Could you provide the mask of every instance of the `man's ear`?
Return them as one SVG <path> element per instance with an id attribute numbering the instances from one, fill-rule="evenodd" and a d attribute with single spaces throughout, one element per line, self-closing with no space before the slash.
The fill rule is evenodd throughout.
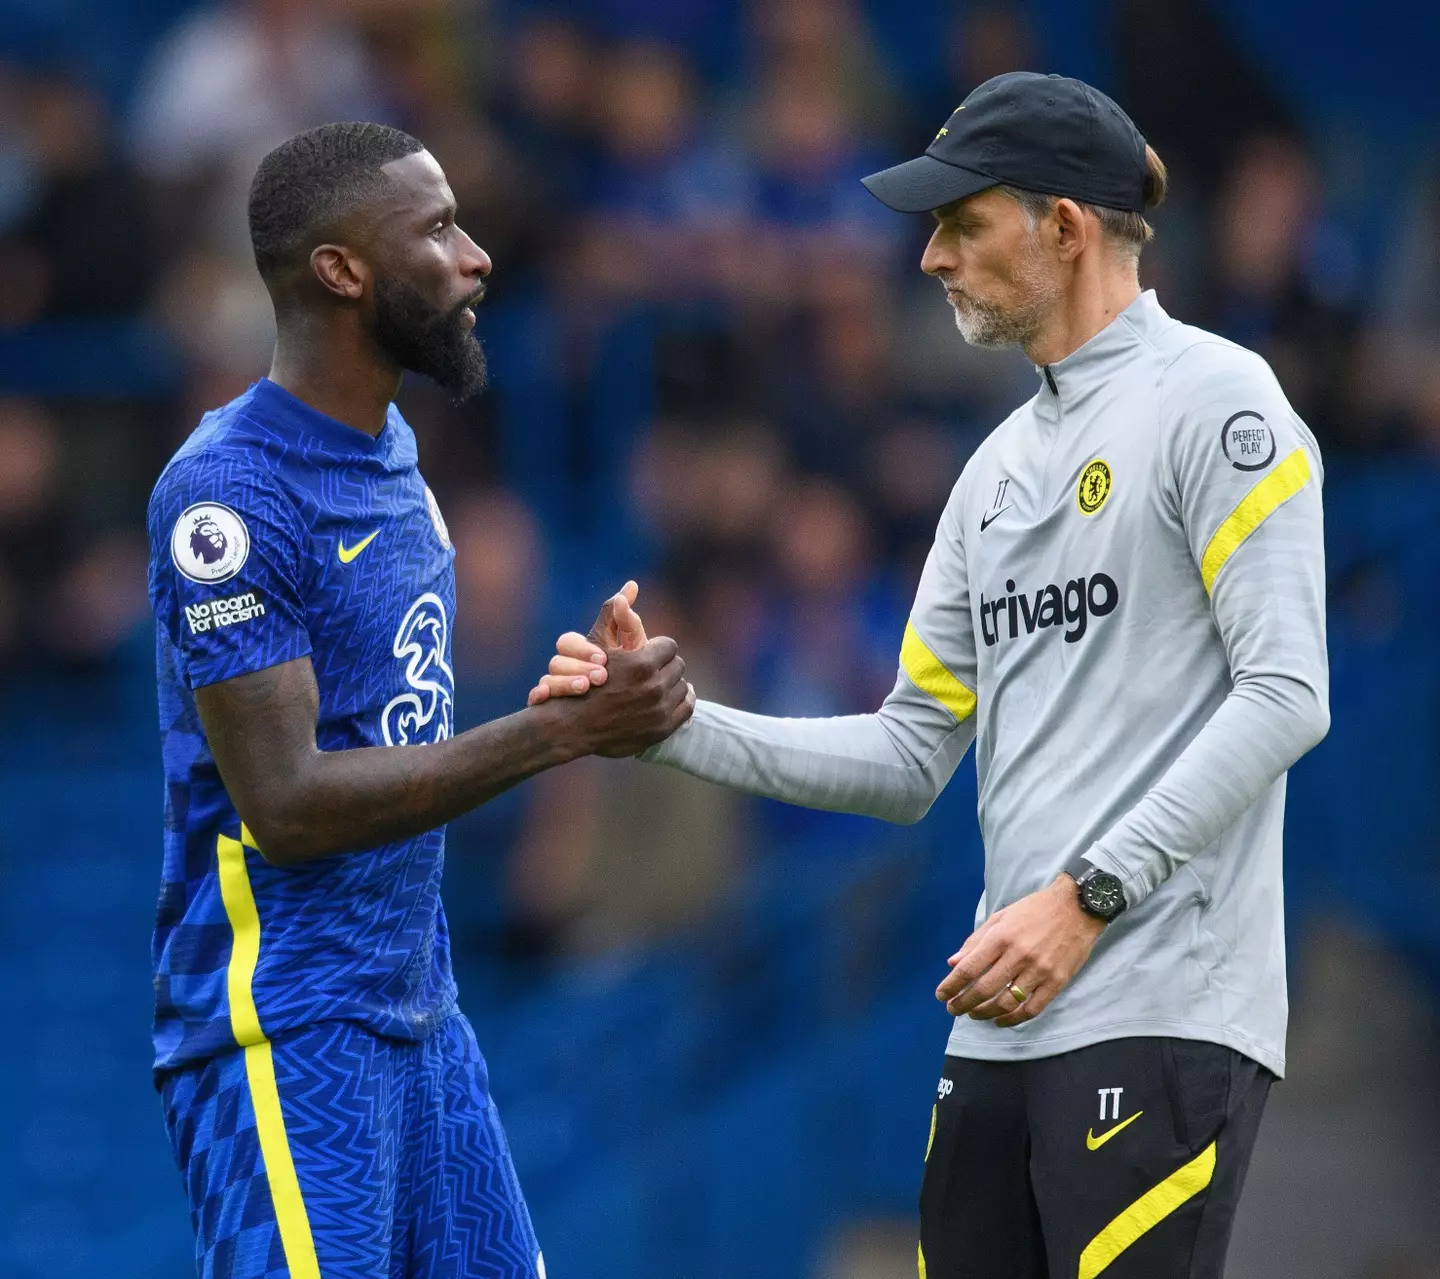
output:
<path id="1" fill-rule="evenodd" d="M 1062 262 L 1073 262 L 1085 248 L 1091 231 L 1084 212 L 1076 201 L 1067 198 L 1062 198 L 1056 201 L 1053 211 L 1057 252 Z"/>
<path id="2" fill-rule="evenodd" d="M 322 286 L 334 296 L 358 301 L 363 294 L 370 277 L 369 267 L 349 249 L 333 244 L 320 244 L 310 254 L 311 268 Z"/>

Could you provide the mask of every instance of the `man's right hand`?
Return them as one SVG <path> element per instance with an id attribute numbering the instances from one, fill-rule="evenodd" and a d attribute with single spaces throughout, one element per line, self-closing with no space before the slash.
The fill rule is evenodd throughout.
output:
<path id="1" fill-rule="evenodd" d="M 556 698 L 537 711 L 557 716 L 575 736 L 578 754 L 595 754 L 613 757 L 633 756 L 670 736 L 694 713 L 695 690 L 683 679 L 685 664 L 673 639 L 661 636 L 634 650 L 617 649 L 608 653 L 605 681 L 582 697 Z"/>
<path id="2" fill-rule="evenodd" d="M 576 632 L 567 632 L 557 640 L 557 654 L 551 659 L 547 673 L 530 692 L 527 701 L 528 706 L 536 706 L 552 698 L 580 696 L 607 680 L 608 653 L 614 650 L 637 651 L 648 641 L 641 617 L 634 609 L 639 587 L 632 579 L 616 595 L 605 601 L 588 635 L 583 636 Z"/>

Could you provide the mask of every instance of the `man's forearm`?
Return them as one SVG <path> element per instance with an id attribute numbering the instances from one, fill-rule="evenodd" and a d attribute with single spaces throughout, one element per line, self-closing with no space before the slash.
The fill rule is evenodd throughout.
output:
<path id="1" fill-rule="evenodd" d="M 580 702 L 567 699 L 528 708 L 449 739 L 424 745 L 321 751 L 315 741 L 320 692 L 308 656 L 194 690 L 196 709 L 226 790 L 267 861 L 290 864 L 406 839 L 435 828 L 540 771 L 586 754 L 634 755 L 673 732 L 689 715 L 693 701 L 673 639 L 658 639 L 614 659 L 607 684 Z"/>
<path id="2" fill-rule="evenodd" d="M 263 856 L 275 864 L 292 864 L 405 839 L 438 827 L 543 770 L 575 758 L 580 751 L 575 732 L 564 724 L 562 706 L 534 707 L 485 724 L 450 739 L 432 744 L 313 752 L 292 776 L 275 779 L 259 799 L 249 825 Z"/>
<path id="3" fill-rule="evenodd" d="M 973 720 L 958 725 L 949 712 L 917 692 L 891 698 L 877 714 L 815 719 L 786 719 L 757 715 L 706 702 L 698 703 L 694 719 L 680 732 L 641 757 L 721 785 L 802 806 L 867 815 L 898 823 L 911 823 L 922 817 L 949 779 L 973 738 Z"/>
<path id="4" fill-rule="evenodd" d="M 1269 677 L 1238 684 L 1173 764 L 1135 807 L 1085 853 L 1086 860 L 1122 878 L 1130 903 L 1135 904 L 1232 826 L 1297 760 L 1323 738 L 1328 727 L 1328 709 L 1323 690 L 1293 678 Z"/>

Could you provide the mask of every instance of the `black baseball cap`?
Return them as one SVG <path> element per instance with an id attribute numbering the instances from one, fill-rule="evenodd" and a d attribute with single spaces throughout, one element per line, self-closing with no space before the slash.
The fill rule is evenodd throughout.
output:
<path id="1" fill-rule="evenodd" d="M 955 111 L 922 156 L 863 178 L 864 186 L 888 207 L 903 212 L 927 212 L 1000 183 L 1117 210 L 1143 212 L 1147 172 L 1145 140 L 1128 116 L 1109 97 L 1077 79 L 1029 72 L 1012 72 L 993 77 L 976 88 Z"/>

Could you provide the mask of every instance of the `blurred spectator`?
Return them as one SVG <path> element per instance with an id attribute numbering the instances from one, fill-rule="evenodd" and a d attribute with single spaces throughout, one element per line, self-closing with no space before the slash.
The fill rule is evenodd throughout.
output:
<path id="1" fill-rule="evenodd" d="M 174 260 L 159 282 L 151 309 L 186 358 L 186 377 L 175 420 L 180 431 L 189 433 L 205 412 L 234 398 L 269 370 L 274 346 L 274 317 L 269 297 L 255 270 L 212 250 L 197 248 Z"/>
<path id="2" fill-rule="evenodd" d="M 896 421 L 878 433 L 864 453 L 865 491 L 875 513 L 885 561 L 891 566 L 896 578 L 895 587 L 908 606 L 935 535 L 938 518 L 957 480 L 968 450 L 958 435 L 929 420 L 919 418 Z"/>
<path id="3" fill-rule="evenodd" d="M 536 518 L 520 499 L 503 489 L 471 487 L 442 498 L 443 514 L 455 552 L 456 604 L 452 641 L 456 732 L 520 711 L 528 692 L 542 672 L 555 636 L 544 617 L 548 575 L 542 531 Z M 446 906 L 458 956 L 489 954 L 509 948 L 520 958 L 528 957 L 527 945 L 504 933 L 507 915 L 505 880 L 507 859 L 519 840 L 533 796 L 532 786 L 521 786 L 500 795 L 452 823 L 447 834 Z M 426 472 L 439 481 L 442 468 L 427 463 Z"/>
<path id="4" fill-rule="evenodd" d="M 792 324 L 796 340 L 773 350 L 764 382 L 773 388 L 771 408 L 785 423 L 792 453 L 803 470 L 857 482 L 861 480 L 865 446 L 877 423 L 892 409 L 899 393 L 892 356 L 893 320 L 887 287 L 860 271 L 829 271 L 816 285 L 816 292 L 830 288 L 835 294 Z M 848 297 L 835 286 L 847 286 Z"/>
<path id="5" fill-rule="evenodd" d="M 41 617 L 38 601 L 70 549 L 72 537 L 58 506 L 60 446 L 56 425 L 42 406 L 29 400 L 0 400 L 0 484 L 0 663 L 18 658 L 23 643 L 38 643 Z"/>
<path id="6" fill-rule="evenodd" d="M 1397 232 L 1381 282 L 1382 287 L 1377 310 L 1380 323 L 1397 335 L 1409 334 L 1426 340 L 1440 340 L 1440 163 L 1432 158 L 1400 200 Z"/>
<path id="7" fill-rule="evenodd" d="M 751 133 L 759 170 L 755 212 L 760 225 L 758 267 L 747 281 L 758 297 L 793 305 L 815 295 L 824 297 L 833 278 L 843 272 L 873 279 L 893 269 L 903 225 L 864 189 L 859 179 L 885 163 L 884 153 L 865 143 L 856 116 L 833 82 L 814 68 L 800 66 L 773 71 L 762 84 L 752 112 Z"/>
<path id="8" fill-rule="evenodd" d="M 1381 273 L 1377 313 L 1366 344 L 1364 388 L 1365 408 L 1379 419 L 1392 421 L 1396 433 L 1418 444 L 1430 457 L 1440 456 L 1440 166 L 1431 159 L 1403 197 L 1396 234 Z"/>
<path id="9" fill-rule="evenodd" d="M 1295 120 L 1272 78 L 1254 65 L 1235 41 L 1210 0 L 1121 0 L 1112 7 L 1112 31 L 1119 76 L 1116 96 L 1167 162 L 1175 190 L 1212 191 L 1232 164 L 1238 143 L 1257 134 L 1293 135 Z"/>
<path id="10" fill-rule="evenodd" d="M 294 0 L 236 0 L 197 10 L 182 20 L 157 49 L 140 87 L 131 122 L 130 148 L 138 170 L 171 190 L 169 218 L 187 242 L 200 241 L 223 249 L 238 262 L 249 262 L 246 197 L 255 166 L 266 151 L 300 129 L 335 119 L 387 119 L 360 36 L 341 0 L 315 4 Z M 196 193 L 209 191 L 211 198 L 195 205 Z"/>
<path id="11" fill-rule="evenodd" d="M 664 298 L 675 300 L 710 292 L 712 272 L 721 256 L 740 247 L 737 231 L 745 211 L 749 180 L 742 158 L 703 134 L 698 115 L 698 88 L 693 72 L 678 52 L 663 45 L 628 44 L 608 51 L 597 71 L 593 108 L 600 147 L 585 197 L 592 211 L 583 230 L 576 263 L 580 280 L 604 295 L 619 299 Z"/>
<path id="12" fill-rule="evenodd" d="M 521 153 L 529 157 L 550 215 L 555 216 L 579 198 L 590 157 L 589 139 L 593 129 L 592 61 L 595 51 L 576 24 L 542 14 L 523 21 L 513 33 L 503 67 L 498 119 Z"/>
<path id="13" fill-rule="evenodd" d="M 747 570 L 757 569 L 765 559 L 767 522 L 782 500 L 783 486 L 787 478 L 782 447 L 773 430 L 759 423 L 741 421 L 725 423 L 665 423 L 658 425 L 636 461 L 634 488 L 637 503 L 670 552 L 668 559 L 673 573 L 689 573 L 705 563 L 718 563 Z"/>
<path id="14" fill-rule="evenodd" d="M 362 44 L 339 3 L 304 4 L 293 0 L 236 0 L 197 10 L 180 22 L 158 48 L 141 88 L 133 118 L 132 143 L 137 164 L 146 174 L 174 183 L 208 175 L 239 162 L 257 160 L 261 152 L 304 127 L 329 120 L 375 118 L 377 96 Z"/>
<path id="15" fill-rule="evenodd" d="M 125 640 L 148 618 L 150 610 L 146 583 L 148 551 L 145 537 L 137 531 L 105 531 L 91 538 L 77 560 L 62 575 L 46 599 L 45 631 L 51 650 L 64 661 L 81 666 L 95 665 L 112 656 Z"/>
<path id="16" fill-rule="evenodd" d="M 61 442 L 57 424 L 44 407 L 32 400 L 0 400 L 0 565 L 0 664 L 47 655 L 80 664 L 92 664 L 109 657 L 147 614 L 145 537 L 137 530 L 91 530 L 86 519 L 61 500 Z"/>
<path id="17" fill-rule="evenodd" d="M 762 659 L 763 700 L 767 713 L 791 716 L 825 716 L 874 710 L 893 684 L 898 627 L 876 588 L 871 534 L 862 507 L 848 492 L 828 480 L 811 479 L 793 486 L 774 516 L 774 549 L 781 602 Z"/>
<path id="18" fill-rule="evenodd" d="M 591 758 L 535 779 L 534 800 L 510 871 L 511 945 L 538 955 L 589 954 L 656 940 L 698 922 L 719 904 L 739 868 L 744 799 L 668 769 L 644 768 L 631 761 Z M 725 701 L 729 695 L 712 660 L 710 637 L 686 623 L 670 594 L 652 584 L 643 585 L 638 604 L 650 635 L 674 635 L 685 654 L 688 678 L 707 697 Z"/>
<path id="19" fill-rule="evenodd" d="M 28 142 L 37 177 L 42 185 L 38 200 L 18 231 L 23 240 L 44 258 L 46 283 L 42 313 L 54 316 L 118 315 L 132 312 L 142 303 L 156 265 L 142 186 L 133 173 L 116 160 L 105 106 L 93 89 L 62 78 L 44 78 L 31 83 L 27 96 Z"/>
<path id="20" fill-rule="evenodd" d="M 750 18 L 761 79 L 776 75 L 818 80 L 843 99 L 847 116 L 860 122 L 867 138 L 893 137 L 904 110 L 866 24 L 865 15 L 855 0 L 765 0 L 750 7 Z"/>
<path id="21" fill-rule="evenodd" d="M 1315 432 L 1323 447 L 1373 448 L 1380 444 L 1354 416 L 1355 346 L 1359 328 L 1357 302 L 1358 264 L 1352 247 L 1324 215 L 1318 176 L 1303 146 L 1289 138 L 1261 134 L 1246 141 L 1222 186 L 1214 214 L 1215 260 L 1202 324 L 1266 356 L 1295 408 Z"/>
<path id="22" fill-rule="evenodd" d="M 455 554 L 457 608 L 452 645 L 458 685 L 506 689 L 514 705 L 519 705 L 541 671 L 545 649 L 536 645 L 545 567 L 541 530 L 534 515 L 519 498 L 502 490 L 469 491 L 447 504 L 445 516 Z"/>
<path id="23" fill-rule="evenodd" d="M 1036 51 L 1033 29 L 1024 11 L 1006 4 L 982 3 L 961 7 L 947 23 L 944 57 L 949 81 L 942 96 L 928 96 L 906 127 L 914 136 L 905 140 L 908 146 L 932 136 L 974 88 L 994 76 L 1005 72 L 1045 70 Z"/>

